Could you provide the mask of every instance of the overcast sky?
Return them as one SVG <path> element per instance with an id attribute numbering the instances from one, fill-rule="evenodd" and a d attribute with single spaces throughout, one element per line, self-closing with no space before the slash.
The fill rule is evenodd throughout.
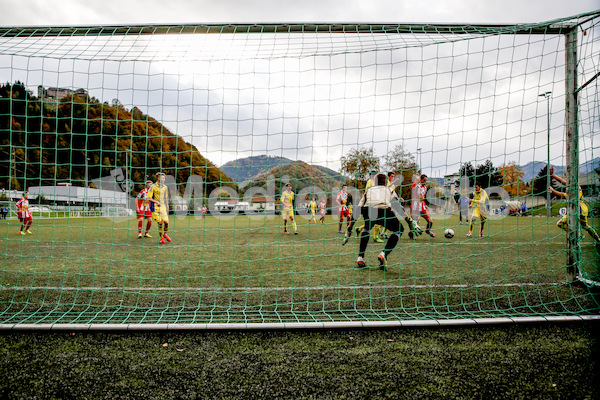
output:
<path id="1" fill-rule="evenodd" d="M 540 22 L 600 9 L 600 0 L 452 0 L 414 0 L 410 1 L 394 0 L 376 0 L 372 1 L 356 0 L 262 0 L 210 0 L 146 0 L 142 1 L 120 0 L 86 1 L 80 0 L 0 0 L 0 26 L 38 25 L 81 25 L 171 23 L 210 23 L 277 22 L 351 22 L 430 23 L 513 23 Z"/>
<path id="2" fill-rule="evenodd" d="M 340 157 L 353 147 L 373 145 L 379 157 L 398 144 L 418 155 L 426 173 L 437 175 L 456 171 L 460 162 L 480 163 L 491 157 L 496 165 L 513 160 L 519 164 L 546 159 L 546 103 L 537 94 L 552 90 L 551 110 L 552 122 L 551 157 L 556 165 L 564 163 L 564 98 L 562 38 L 550 37 L 496 37 L 463 41 L 450 40 L 445 44 L 414 47 L 409 37 L 346 36 L 342 41 L 332 35 L 316 38 L 309 36 L 263 38 L 258 45 L 254 37 L 208 37 L 188 38 L 181 39 L 173 37 L 156 39 L 62 41 L 62 61 L 56 61 L 55 46 L 43 41 L 23 42 L 18 52 L 0 40 L 0 80 L 5 81 L 23 80 L 30 86 L 84 87 L 104 102 L 116 97 L 129 108 L 136 106 L 161 121 L 175 133 L 194 143 L 205 156 L 219 165 L 236 158 L 267 153 L 324 165 L 337 170 Z M 94 25 L 290 22 L 452 23 L 491 24 L 542 22 L 600 9 L 600 0 L 566 1 L 332 1 L 143 1 L 14 1 L 1 0 L 0 26 L 71 26 Z M 582 158 L 599 157 L 591 136 L 581 146 L 592 150 Z M 582 110 L 597 128 L 598 114 L 583 106 Z M 102 58 L 89 52 L 101 43 L 104 48 Z M 595 47 L 583 48 L 597 58 L 597 37 Z M 594 74 L 594 62 L 585 67 Z"/>

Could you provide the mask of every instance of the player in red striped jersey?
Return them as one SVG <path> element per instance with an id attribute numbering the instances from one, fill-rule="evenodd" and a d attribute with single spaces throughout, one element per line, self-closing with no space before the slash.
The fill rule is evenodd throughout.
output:
<path id="1" fill-rule="evenodd" d="M 346 218 L 346 226 L 351 228 L 351 214 L 348 205 L 348 198 L 347 187 L 346 185 L 342 185 L 341 191 L 337 194 L 336 198 L 336 202 L 338 206 L 339 226 L 338 233 L 343 233 L 342 228 L 344 218 Z"/>
<path id="2" fill-rule="evenodd" d="M 138 223 L 138 238 L 146 237 L 151 238 L 152 236 L 148 233 L 151 227 L 152 223 L 152 216 L 150 208 L 150 201 L 148 198 L 148 191 L 153 183 L 151 180 L 146 180 L 146 187 L 139 192 L 136 199 L 136 207 Z M 146 234 L 142 235 L 143 222 L 144 218 L 147 220 L 145 233 Z"/>
<path id="3" fill-rule="evenodd" d="M 326 202 L 323 200 L 321 200 L 318 205 L 318 206 L 320 213 L 321 216 L 319 220 L 322 224 L 323 223 L 325 222 L 326 210 Z"/>
<path id="4" fill-rule="evenodd" d="M 28 193 L 27 191 L 23 193 L 23 197 L 16 203 L 16 207 L 18 211 L 18 216 L 19 220 L 22 224 L 19 233 L 20 235 L 31 234 L 30 227 L 32 223 L 32 215 L 29 209 Z"/>
<path id="5" fill-rule="evenodd" d="M 425 231 L 427 234 L 433 238 L 435 235 L 431 230 L 433 224 L 433 220 L 429 211 L 429 208 L 426 203 L 425 200 L 428 189 L 426 185 L 428 178 L 426 174 L 422 174 L 418 183 L 413 184 L 411 188 L 413 193 L 412 208 L 412 217 L 414 221 L 418 222 L 419 217 L 421 216 L 425 219 L 427 223 Z"/>

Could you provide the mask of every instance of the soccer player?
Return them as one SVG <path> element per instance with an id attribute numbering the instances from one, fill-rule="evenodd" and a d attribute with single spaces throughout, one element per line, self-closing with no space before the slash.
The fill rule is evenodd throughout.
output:
<path id="1" fill-rule="evenodd" d="M 201 210 L 202 212 L 202 219 L 204 219 L 208 211 L 208 208 L 205 206 L 203 206 Z"/>
<path id="2" fill-rule="evenodd" d="M 587 231 L 589 235 L 593 238 L 597 245 L 600 244 L 600 237 L 596 231 L 588 223 L 588 218 L 589 210 L 587 205 L 584 201 L 582 188 L 578 186 L 579 208 L 579 217 L 582 228 Z M 558 227 L 567 231 L 568 229 L 568 216 L 566 215 L 557 222 Z M 554 174 L 554 169 L 551 165 L 550 169 L 550 173 L 552 177 L 566 186 L 567 184 L 566 179 Z M 547 189 L 552 193 L 560 197 L 564 198 L 568 197 L 567 193 L 558 191 L 551 186 Z"/>
<path id="3" fill-rule="evenodd" d="M 157 222 L 159 231 L 160 238 L 159 242 L 162 244 L 172 241 L 168 234 L 169 220 L 168 216 L 169 206 L 168 198 L 169 200 L 168 187 L 164 184 L 165 180 L 165 174 L 161 172 L 157 174 L 157 181 L 148 191 L 147 197 L 153 204 L 153 208 L 152 217 L 155 222 Z"/>
<path id="4" fill-rule="evenodd" d="M 308 223 L 310 224 L 310 221 L 314 221 L 314 224 L 317 224 L 316 215 L 316 210 L 317 206 L 315 198 L 313 196 L 307 206 L 307 211 L 310 215 Z"/>
<path id="5" fill-rule="evenodd" d="M 22 224 L 19 233 L 21 235 L 32 234 L 30 227 L 32 223 L 32 215 L 29 209 L 28 193 L 29 192 L 25 191 L 22 198 L 16 203 L 16 207 L 18 211 L 18 216 L 19 220 Z"/>
<path id="6" fill-rule="evenodd" d="M 399 199 L 396 193 L 386 186 L 387 178 L 385 174 L 377 174 L 374 181 L 375 185 L 366 190 L 362 198 L 359 203 L 361 207 L 361 213 L 365 221 L 364 227 L 361 231 L 359 250 L 359 254 L 357 260 L 357 267 L 362 268 L 366 266 L 364 259 L 365 254 L 370 238 L 370 231 L 374 225 L 378 224 L 391 231 L 392 233 L 388 239 L 384 249 L 378 256 L 380 270 L 385 270 L 387 265 L 387 259 L 389 255 L 396 246 L 403 231 L 403 227 L 400 221 L 396 210 L 392 208 L 392 203 L 396 201 L 396 207 L 400 204 Z"/>
<path id="7" fill-rule="evenodd" d="M 291 183 L 286 183 L 284 192 L 281 194 L 280 201 L 282 205 L 282 216 L 284 223 L 284 234 L 289 234 L 287 227 L 287 221 L 289 217 L 293 225 L 294 229 L 294 234 L 296 235 L 298 234 L 296 222 L 294 216 L 293 202 L 295 197 L 294 193 L 291 189 Z"/>
<path id="8" fill-rule="evenodd" d="M 459 211 L 459 225 L 463 224 L 462 223 L 463 217 L 464 217 L 466 225 L 469 221 L 468 217 L 469 199 L 468 194 L 463 192 L 463 194 L 462 192 L 458 201 Z"/>
<path id="9" fill-rule="evenodd" d="M 322 224 L 323 223 L 325 222 L 326 210 L 326 204 L 325 200 L 321 200 L 318 205 L 320 212 L 321 216 L 319 220 Z"/>
<path id="10" fill-rule="evenodd" d="M 414 239 L 422 234 L 422 229 L 418 225 L 404 209 L 404 208 L 400 203 L 400 207 L 402 211 L 399 216 L 404 218 L 409 228 L 408 235 L 410 239 Z M 388 180 L 387 185 L 393 192 L 396 189 L 395 180 L 396 175 L 392 170 L 388 174 Z M 381 237 L 388 239 L 387 234 L 385 234 L 385 230 L 382 227 L 384 233 Z M 403 197 L 398 196 L 400 202 L 404 201 Z"/>
<path id="11" fill-rule="evenodd" d="M 396 173 L 392 171 L 388 172 L 388 180 L 386 184 L 392 191 L 395 191 L 396 187 L 395 182 Z M 385 229 L 381 228 L 380 229 L 380 236 L 383 240 L 388 238 L 388 236 Z M 413 233 L 409 231 L 409 235 Z"/>
<path id="12" fill-rule="evenodd" d="M 353 204 L 352 195 L 348 193 L 347 204 L 348 211 L 348 215 L 347 220 L 348 220 L 347 227 L 344 238 L 342 242 L 342 246 L 346 244 L 349 240 L 352 235 L 352 230 L 355 224 L 356 220 L 354 219 L 353 210 Z"/>
<path id="13" fill-rule="evenodd" d="M 426 184 L 428 179 L 427 175 L 423 174 L 420 177 L 420 181 L 412 186 L 412 207 L 413 219 L 417 222 L 420 215 L 425 219 L 427 223 L 425 232 L 434 239 L 435 235 L 431 230 L 433 224 L 433 220 L 429 212 L 429 208 L 425 202 L 425 197 L 428 190 Z"/>
<path id="14" fill-rule="evenodd" d="M 370 176 L 371 176 L 367 181 L 365 189 L 365 191 L 374 186 L 375 186 L 375 176 L 379 173 L 375 170 L 371 170 L 370 172 Z M 377 243 L 383 243 L 383 241 L 379 236 L 380 225 L 376 225 L 372 228 L 374 228 L 373 235 L 373 241 Z M 356 228 L 356 233 L 358 237 L 359 233 L 363 230 L 365 225 L 364 224 L 361 226 Z"/>
<path id="15" fill-rule="evenodd" d="M 152 223 L 152 214 L 150 210 L 150 205 L 151 203 L 148 199 L 148 193 L 153 183 L 151 180 L 146 180 L 146 187 L 140 191 L 136 198 L 136 207 L 138 223 L 138 238 L 146 237 L 151 238 L 152 236 L 148 233 L 151 227 Z M 143 221 L 145 219 L 147 220 L 146 227 L 144 236 L 142 235 Z"/>
<path id="16" fill-rule="evenodd" d="M 469 200 L 470 205 L 473 209 L 470 223 L 469 232 L 467 233 L 467 237 L 471 237 L 475 221 L 479 218 L 481 221 L 480 233 L 480 237 L 484 237 L 484 226 L 488 216 L 488 208 L 489 198 L 485 190 L 481 188 L 480 184 L 476 183 L 475 186 L 475 191 L 473 194 L 473 198 Z"/>
<path id="17" fill-rule="evenodd" d="M 347 228 L 350 226 L 351 218 L 350 211 L 347 204 L 348 200 L 347 185 L 342 185 L 341 191 L 337 194 L 336 198 L 336 202 L 338 206 L 339 225 L 339 229 L 338 233 L 343 233 L 342 228 L 344 218 L 346 218 Z"/>
<path id="18" fill-rule="evenodd" d="M 347 204 L 349 215 L 350 221 L 352 225 L 355 221 L 353 217 L 353 198 L 351 194 L 349 193 L 348 192 Z M 349 229 L 350 235 L 351 233 L 351 229 Z"/>
<path id="19" fill-rule="evenodd" d="M 527 211 L 527 206 L 526 202 L 523 202 L 521 206 L 519 211 L 520 215 L 521 216 L 525 216 Z"/>

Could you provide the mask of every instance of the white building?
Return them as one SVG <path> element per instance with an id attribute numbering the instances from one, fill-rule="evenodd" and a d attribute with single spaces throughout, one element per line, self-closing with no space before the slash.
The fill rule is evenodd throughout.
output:
<path id="1" fill-rule="evenodd" d="M 257 212 L 264 212 L 273 213 L 275 210 L 275 200 L 273 197 L 269 196 L 258 195 L 254 195 L 251 200 L 250 210 Z"/>
<path id="2" fill-rule="evenodd" d="M 88 93 L 87 90 L 81 88 L 76 90 L 66 88 L 52 87 L 44 88 L 41 84 L 38 88 L 38 97 L 46 101 L 52 101 L 59 100 L 69 95 L 75 94 L 81 97 L 85 97 Z"/>
<path id="3" fill-rule="evenodd" d="M 453 174 L 445 175 L 443 179 L 443 184 L 444 188 L 446 188 L 450 189 L 450 193 L 453 195 L 457 193 L 459 189 L 460 185 L 460 175 L 459 173 L 455 173 Z"/>
<path id="4" fill-rule="evenodd" d="M 22 198 L 24 192 L 21 190 L 12 190 L 0 189 L 0 196 L 7 198 L 9 202 L 15 202 Z"/>
<path id="5" fill-rule="evenodd" d="M 124 192 L 106 190 L 84 187 L 61 185 L 59 186 L 34 186 L 29 188 L 29 196 L 30 200 L 37 200 L 39 196 L 43 196 L 45 200 L 52 205 L 67 209 L 77 209 L 81 210 L 100 209 L 131 209 L 134 199 L 129 196 Z"/>

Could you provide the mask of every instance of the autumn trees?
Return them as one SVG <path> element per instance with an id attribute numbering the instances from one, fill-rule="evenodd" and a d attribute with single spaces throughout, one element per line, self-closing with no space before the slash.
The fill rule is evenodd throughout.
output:
<path id="1" fill-rule="evenodd" d="M 159 122 L 135 108 L 128 110 L 117 101 L 112 104 L 101 103 L 94 98 L 69 95 L 56 102 L 46 102 L 27 91 L 23 83 L 17 82 L 0 86 L 0 187 L 22 190 L 29 186 L 44 185 L 53 185 L 61 181 L 67 181 L 76 186 L 83 186 L 96 179 L 110 175 L 110 170 L 130 166 L 129 176 L 141 190 L 145 180 L 160 170 L 174 176 L 176 180 L 184 185 L 190 175 L 197 175 L 203 178 L 208 190 L 221 185 L 233 185 L 232 181 L 211 162 L 202 156 L 194 146 L 171 132 Z"/>
<path id="2" fill-rule="evenodd" d="M 420 167 L 415 160 L 414 155 L 410 154 L 403 146 L 397 145 L 382 157 L 376 155 L 373 148 L 366 147 L 354 148 L 341 158 L 341 173 L 349 177 L 351 181 L 347 183 L 360 189 L 364 188 L 371 170 L 386 172 L 392 171 L 401 176 L 398 180 L 400 184 L 402 197 L 410 198 L 410 186 L 415 175 L 420 173 Z M 496 167 L 489 159 L 480 164 L 474 166 L 472 162 L 462 163 L 458 171 L 460 176 L 468 179 L 468 186 L 473 188 L 476 182 L 484 188 L 493 187 L 501 187 L 508 192 L 511 197 L 523 196 L 531 193 L 530 185 L 522 181 L 524 174 L 521 168 L 514 162 L 509 162 Z"/>

